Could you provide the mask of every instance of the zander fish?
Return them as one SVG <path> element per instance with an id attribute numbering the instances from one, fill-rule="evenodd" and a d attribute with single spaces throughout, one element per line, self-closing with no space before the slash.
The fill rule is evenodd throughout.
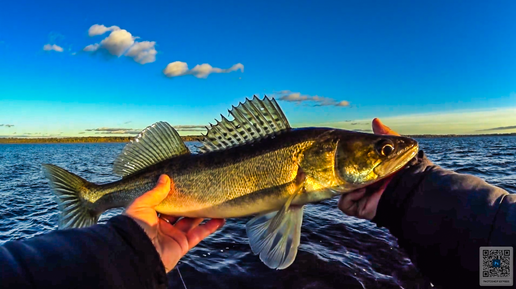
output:
<path id="1" fill-rule="evenodd" d="M 61 210 L 59 228 L 70 228 L 90 226 L 96 223 L 101 213 L 108 209 L 127 206 L 136 198 L 153 188 L 161 174 L 166 174 L 174 181 L 175 189 L 155 209 L 160 213 L 175 216 L 211 218 L 233 218 L 257 215 L 246 224 L 246 229 L 252 251 L 270 268 L 285 269 L 294 262 L 300 241 L 304 205 L 320 201 L 370 185 L 391 175 L 404 166 L 418 152 L 418 143 L 411 138 L 396 136 L 385 136 L 354 132 L 332 128 L 292 128 L 275 100 L 266 96 L 261 100 L 255 96 L 252 100 L 247 100 L 228 111 L 234 120 L 229 120 L 222 116 L 222 120 L 209 128 L 198 154 L 192 154 L 183 142 L 177 132 L 166 122 L 158 122 L 146 128 L 126 146 L 114 164 L 114 173 L 122 177 L 120 181 L 104 184 L 95 184 L 54 165 L 44 164 L 44 170 L 54 189 Z"/>

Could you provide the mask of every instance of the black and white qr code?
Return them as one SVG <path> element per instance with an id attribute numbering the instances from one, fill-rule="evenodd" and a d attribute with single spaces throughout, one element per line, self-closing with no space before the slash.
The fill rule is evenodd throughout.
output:
<path id="1" fill-rule="evenodd" d="M 513 282 L 513 261 L 514 259 L 512 247 L 480 247 L 480 286 L 512 286 Z"/>
<path id="2" fill-rule="evenodd" d="M 505 278 L 510 276 L 511 270 L 511 254 L 510 250 L 493 249 L 491 250 L 484 250 L 482 253 L 482 273 L 483 277 L 489 278 L 494 277 L 498 277 Z"/>

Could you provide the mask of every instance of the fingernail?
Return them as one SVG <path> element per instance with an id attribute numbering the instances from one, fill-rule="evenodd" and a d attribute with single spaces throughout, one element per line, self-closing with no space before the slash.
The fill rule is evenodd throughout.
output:
<path id="1" fill-rule="evenodd" d="M 162 184 L 166 183 L 166 180 L 167 176 L 165 175 L 161 175 L 159 178 L 158 183 Z"/>

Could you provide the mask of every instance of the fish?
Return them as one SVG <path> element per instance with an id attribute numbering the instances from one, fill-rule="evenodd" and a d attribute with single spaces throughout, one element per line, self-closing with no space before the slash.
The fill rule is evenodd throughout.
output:
<path id="1" fill-rule="evenodd" d="M 269 268 L 280 270 L 289 267 L 295 260 L 300 242 L 304 206 L 332 198 L 380 182 L 401 169 L 415 156 L 419 148 L 417 140 L 401 136 L 377 135 L 327 127 L 314 127 L 292 128 L 275 99 L 266 96 L 262 99 L 255 96 L 229 109 L 229 119 L 223 116 L 208 128 L 197 153 L 192 153 L 172 126 L 166 122 L 160 121 L 148 126 L 125 146 L 113 165 L 113 172 L 122 178 L 117 181 L 104 184 L 95 184 L 53 164 L 43 164 L 44 175 L 49 179 L 60 209 L 59 229 L 87 227 L 96 224 L 101 214 L 111 208 L 127 207 L 137 198 L 154 187 L 161 174 L 167 174 L 174 182 L 168 196 L 154 209 L 159 213 L 174 216 L 197 218 L 238 218 L 252 216 L 246 225 L 246 231 L 252 252 Z"/>

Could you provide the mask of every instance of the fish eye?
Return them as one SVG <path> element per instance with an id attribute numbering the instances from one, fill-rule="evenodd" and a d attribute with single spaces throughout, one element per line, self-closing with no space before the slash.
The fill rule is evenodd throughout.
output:
<path id="1" fill-rule="evenodd" d="M 388 140 L 382 140 L 376 144 L 376 149 L 379 154 L 386 157 L 392 154 L 395 150 L 394 145 Z"/>
<path id="2" fill-rule="evenodd" d="M 381 152 L 382 154 L 382 155 L 386 156 L 390 155 L 393 151 L 394 153 L 394 147 L 390 144 L 385 144 L 382 148 Z"/>

